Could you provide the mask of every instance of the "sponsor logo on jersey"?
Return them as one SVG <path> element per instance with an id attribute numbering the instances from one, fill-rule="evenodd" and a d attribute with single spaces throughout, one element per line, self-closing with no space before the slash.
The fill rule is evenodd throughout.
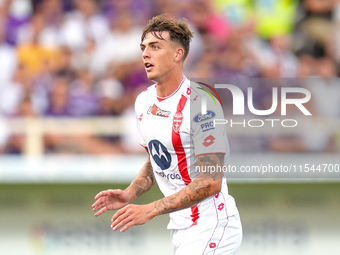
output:
<path id="1" fill-rule="evenodd" d="M 173 128 L 174 132 L 178 133 L 180 129 L 183 119 L 183 114 L 181 112 L 177 112 L 174 116 L 173 121 Z"/>
<path id="2" fill-rule="evenodd" d="M 169 168 L 171 164 L 172 159 L 170 154 L 167 149 L 162 143 L 157 140 L 151 140 L 148 144 L 149 153 L 158 166 L 163 170 L 165 170 Z"/>
<path id="3" fill-rule="evenodd" d="M 213 144 L 215 139 L 217 139 L 211 135 L 209 135 L 209 136 L 205 138 L 203 143 L 202 144 L 206 147 L 207 147 Z"/>
<path id="4" fill-rule="evenodd" d="M 215 127 L 214 128 L 214 123 L 213 121 L 209 121 L 204 123 L 203 123 L 199 126 L 201 126 L 202 133 L 203 132 L 214 129 Z"/>
<path id="5" fill-rule="evenodd" d="M 142 121 L 143 116 L 143 112 L 138 119 L 140 120 L 138 121 Z"/>
<path id="6" fill-rule="evenodd" d="M 180 180 L 182 179 L 180 174 L 176 173 L 166 174 L 163 172 L 157 172 L 157 174 L 164 178 L 168 179 L 168 180 L 172 179 L 170 180 Z"/>
<path id="7" fill-rule="evenodd" d="M 166 117 L 170 117 L 169 116 L 171 112 L 169 111 L 163 110 L 158 107 L 154 104 L 153 106 L 150 106 L 147 112 L 148 114 L 152 114 L 156 116 Z"/>
<path id="8" fill-rule="evenodd" d="M 215 114 L 213 111 L 209 111 L 209 109 L 206 114 L 204 114 L 200 113 L 195 116 L 194 119 L 195 122 L 199 122 L 207 120 L 212 118 L 216 115 Z"/>

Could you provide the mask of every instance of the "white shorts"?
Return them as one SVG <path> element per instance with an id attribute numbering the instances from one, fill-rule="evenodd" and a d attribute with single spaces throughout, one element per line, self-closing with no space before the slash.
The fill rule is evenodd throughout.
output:
<path id="1" fill-rule="evenodd" d="M 235 254 L 241 243 L 242 239 L 242 227 L 239 214 L 221 220 L 214 224 L 198 224 L 185 229 L 171 230 L 172 243 L 173 245 L 175 255 L 228 255 Z"/>

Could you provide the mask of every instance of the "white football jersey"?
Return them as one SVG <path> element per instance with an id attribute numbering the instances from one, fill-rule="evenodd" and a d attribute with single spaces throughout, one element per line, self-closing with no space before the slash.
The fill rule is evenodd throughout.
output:
<path id="1" fill-rule="evenodd" d="M 226 135 L 226 125 L 214 125 L 214 119 L 224 119 L 222 108 L 218 100 L 214 99 L 197 84 L 184 78 L 175 92 L 170 96 L 163 98 L 157 97 L 156 84 L 152 85 L 138 95 L 135 104 L 139 141 L 142 146 L 148 149 L 155 177 L 158 185 L 164 196 L 169 196 L 179 191 L 192 182 L 199 174 L 199 170 L 195 157 L 201 155 L 215 153 L 225 154 L 225 166 L 229 158 L 229 147 Z M 218 212 L 225 209 L 228 215 L 236 215 L 238 211 L 233 197 L 228 194 L 226 178 L 223 178 L 221 192 L 206 199 L 191 208 L 185 209 L 170 213 L 169 229 L 180 229 L 189 227 L 194 224 L 207 223 L 218 220 Z M 202 100 L 206 102 L 206 110 L 202 112 Z"/>

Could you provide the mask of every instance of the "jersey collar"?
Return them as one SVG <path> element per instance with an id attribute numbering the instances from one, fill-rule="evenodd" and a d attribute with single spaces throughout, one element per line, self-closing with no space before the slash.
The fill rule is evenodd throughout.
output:
<path id="1" fill-rule="evenodd" d="M 178 92 L 178 91 L 181 87 L 185 80 L 187 79 L 185 75 L 184 77 L 179 85 L 175 91 L 170 95 L 166 97 L 161 97 L 157 96 L 158 101 L 161 102 L 171 97 Z M 156 85 L 157 87 L 157 84 Z"/>

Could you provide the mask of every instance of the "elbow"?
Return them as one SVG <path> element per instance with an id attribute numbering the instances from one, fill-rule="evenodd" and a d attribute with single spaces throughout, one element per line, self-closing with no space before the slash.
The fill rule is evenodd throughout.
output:
<path id="1" fill-rule="evenodd" d="M 220 181 L 216 186 L 216 190 L 215 194 L 221 192 L 222 186 Z"/>
<path id="2" fill-rule="evenodd" d="M 212 181 L 211 190 L 211 195 L 214 195 L 220 192 L 221 192 L 222 187 L 222 183 L 221 180 L 217 180 L 213 182 Z"/>
<path id="3" fill-rule="evenodd" d="M 199 178 L 195 179 L 194 183 L 191 183 L 191 190 L 194 191 L 195 189 L 195 193 L 200 194 L 201 196 L 201 198 L 207 198 L 214 195 L 218 194 L 221 191 L 222 187 L 222 179 L 220 178 L 204 178 L 202 179 Z"/>

